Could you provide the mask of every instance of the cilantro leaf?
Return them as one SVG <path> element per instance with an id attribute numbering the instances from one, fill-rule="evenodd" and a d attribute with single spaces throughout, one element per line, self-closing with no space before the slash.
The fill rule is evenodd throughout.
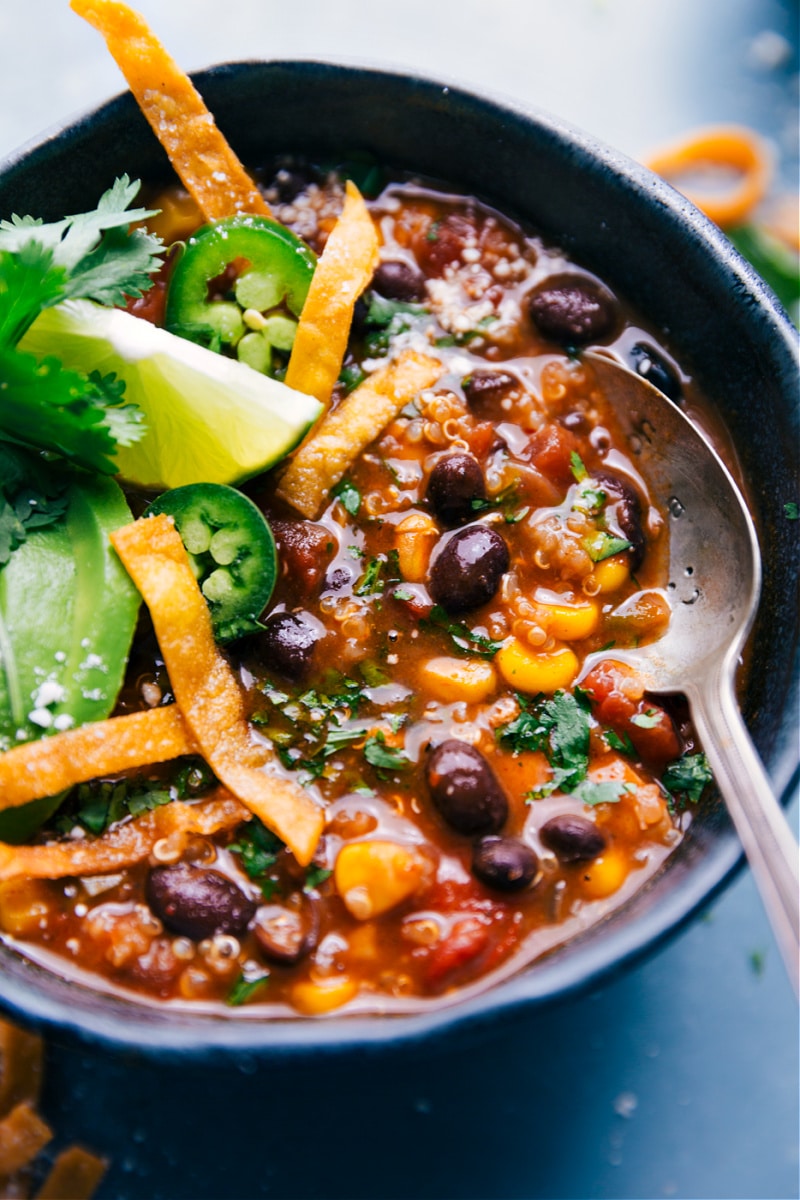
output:
<path id="1" fill-rule="evenodd" d="M 261 889 L 266 899 L 270 899 L 278 887 L 278 883 L 270 874 L 276 866 L 278 858 L 283 849 L 283 843 L 255 816 L 244 828 L 237 841 L 229 846 L 230 850 L 239 856 L 243 870 Z"/>
<path id="2" fill-rule="evenodd" d="M 42 311 L 69 299 L 86 299 L 108 305 L 123 304 L 128 296 L 137 297 L 152 284 L 151 275 L 161 264 L 162 241 L 141 229 L 129 231 L 130 224 L 154 214 L 149 210 L 128 208 L 140 188 L 124 175 L 101 197 L 96 210 L 47 224 L 30 217 L 14 216 L 0 225 L 0 436 L 61 455 L 92 471 L 114 474 L 113 452 L 117 445 L 129 445 L 142 436 L 141 415 L 135 406 L 122 404 L 123 383 L 114 377 L 65 369 L 54 356 L 39 360 L 15 348 Z"/>
<path id="3" fill-rule="evenodd" d="M 226 1004 L 232 1007 L 237 1007 L 245 1004 L 257 994 L 268 982 L 270 977 L 267 971 L 251 977 L 241 974 L 233 984 L 225 1000 Z"/>
<path id="4" fill-rule="evenodd" d="M 361 493 L 355 484 L 344 478 L 332 489 L 330 494 L 335 498 L 339 499 L 346 511 L 352 516 L 357 516 L 361 503 Z"/>
<path id="5" fill-rule="evenodd" d="M 364 748 L 364 755 L 367 761 L 377 769 L 391 771 L 404 770 L 411 765 L 407 756 L 400 749 L 386 745 L 384 734 L 380 731 L 366 740 Z"/>
<path id="6" fill-rule="evenodd" d="M 531 708 L 524 697 L 517 695 L 522 711 L 516 719 L 500 727 L 497 732 L 498 741 L 516 753 L 537 750 L 543 750 L 554 773 L 544 788 L 536 789 L 534 798 L 540 798 L 550 794 L 557 789 L 570 792 L 585 779 L 589 760 L 589 716 L 581 693 L 573 694 L 562 690 L 556 692 L 551 699 L 539 698 Z"/>
<path id="7" fill-rule="evenodd" d="M 795 502 L 786 502 L 783 507 L 785 517 L 789 520 L 796 520 L 800 519 L 800 506 Z"/>
<path id="8" fill-rule="evenodd" d="M 318 866 L 312 864 L 308 869 L 303 887 L 304 892 L 312 891 L 316 889 L 332 875 L 332 870 L 324 867 Z"/>
<path id="9" fill-rule="evenodd" d="M 592 806 L 603 803 L 616 803 L 621 799 L 622 795 L 635 790 L 635 785 L 621 781 L 615 781 L 593 782 L 587 779 L 578 784 L 570 793 L 575 796 L 585 804 Z"/>
<path id="10" fill-rule="evenodd" d="M 134 405 L 119 405 L 119 388 L 112 376 L 86 375 L 63 368 L 57 358 L 47 357 L 40 362 L 32 355 L 7 348 L 0 351 L 0 434 L 13 441 L 36 446 L 72 459 L 79 465 L 102 474 L 114 474 L 117 469 L 112 456 L 118 443 L 129 445 L 143 433 L 141 411 Z"/>
<path id="11" fill-rule="evenodd" d="M 162 241 L 143 230 L 128 232 L 130 225 L 155 214 L 155 210 L 129 209 L 141 185 L 124 174 L 101 197 L 95 210 L 65 218 L 55 223 L 45 224 L 32 218 L 12 216 L 11 221 L 0 221 L 0 250 L 24 257 L 35 246 L 43 256 L 49 255 L 54 279 L 61 279 L 60 295 L 50 297 L 48 305 L 67 299 L 85 298 L 109 305 L 124 303 L 126 296 L 138 297 L 153 284 L 151 276 L 161 264 Z"/>
<path id="12" fill-rule="evenodd" d="M 76 807 L 74 817 L 82 826 L 95 836 L 100 836 L 113 825 L 129 816 L 136 817 L 172 802 L 173 794 L 169 788 L 157 787 L 148 781 L 139 779 L 128 779 L 117 782 L 107 782 L 79 785 L 74 794 Z"/>
<path id="13" fill-rule="evenodd" d="M 698 803 L 706 786 L 712 781 L 712 775 L 706 755 L 701 752 L 693 755 L 685 755 L 669 764 L 663 773 L 662 784 L 670 794 L 683 796 L 691 803 Z"/>
<path id="14" fill-rule="evenodd" d="M 426 619 L 419 623 L 424 627 L 429 627 L 433 626 L 441 629 L 449 635 L 454 645 L 463 652 L 479 657 L 492 658 L 501 648 L 503 643 L 499 641 L 494 641 L 484 635 L 472 631 L 464 623 L 452 621 L 445 609 L 439 605 L 435 605 L 431 610 Z M 394 594 L 396 598 L 401 599 L 398 595 L 399 588 Z"/>

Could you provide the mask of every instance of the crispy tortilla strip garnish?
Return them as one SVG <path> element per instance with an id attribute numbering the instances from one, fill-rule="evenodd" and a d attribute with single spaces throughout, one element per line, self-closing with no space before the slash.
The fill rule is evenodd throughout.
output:
<path id="1" fill-rule="evenodd" d="M 275 766 L 275 755 L 271 745 L 255 739 L 247 722 L 242 692 L 231 668 L 215 645 L 208 607 L 194 577 L 185 548 L 171 518 L 161 515 L 139 520 L 116 531 L 110 539 L 147 604 L 178 706 L 206 761 L 223 784 L 288 845 L 301 865 L 309 864 L 320 837 L 324 821 L 322 810 L 299 785 L 262 770 Z"/>
<path id="2" fill-rule="evenodd" d="M 771 161 L 767 145 L 754 131 L 742 126 L 720 126 L 696 130 L 677 142 L 653 153 L 644 161 L 650 169 L 665 178 L 681 191 L 714 222 L 724 229 L 745 222 L 764 197 L 769 187 L 771 172 Z M 714 184 L 719 172 L 733 170 L 737 176 L 729 187 L 722 190 L 715 189 Z M 692 182 L 682 187 L 682 176 L 695 176 L 699 174 L 709 177 L 710 185 L 706 190 Z"/>
<path id="3" fill-rule="evenodd" d="M 25 1100 L 32 1102 L 38 1100 L 42 1078 L 43 1044 L 41 1037 L 28 1032 L 10 1022 L 0 1020 L 0 1115 L 4 1116 L 16 1105 Z"/>
<path id="4" fill-rule="evenodd" d="M 96 1190 L 107 1168 L 107 1162 L 79 1146 L 72 1146 L 60 1153 L 56 1158 L 50 1171 L 41 1188 L 36 1194 L 36 1200 L 89 1200 Z"/>
<path id="5" fill-rule="evenodd" d="M 0 1123 L 0 1175 L 10 1175 L 27 1165 L 52 1138 L 52 1132 L 49 1127 L 36 1113 L 30 1103 L 24 1102 L 17 1105 Z"/>
<path id="6" fill-rule="evenodd" d="M 145 116 L 168 155 L 175 170 L 208 221 L 241 213 L 270 214 L 269 208 L 215 123 L 214 119 L 188 77 L 178 66 L 153 34 L 141 16 L 118 0 L 71 0 L 71 8 L 101 33 Z"/>
<path id="7" fill-rule="evenodd" d="M 16 746 L 0 756 L 0 811 L 18 806 L 42 797 L 53 796 L 68 788 L 101 776 L 164 762 L 183 755 L 197 753 L 197 747 L 176 704 L 87 724 L 49 737 Z"/>
<path id="8" fill-rule="evenodd" d="M 371 375 L 332 412 L 325 417 L 290 462 L 280 482 L 278 494 L 306 517 L 313 520 L 318 515 L 331 490 L 341 479 L 352 462 L 420 391 L 435 384 L 445 368 L 439 361 L 408 349 L 393 363 Z"/>
<path id="9" fill-rule="evenodd" d="M 173 840 L 176 849 L 182 847 L 182 840 L 192 833 L 208 837 L 222 830 L 229 829 L 250 818 L 249 811 L 223 789 L 219 789 L 212 797 L 202 802 L 187 804 L 176 800 L 108 831 L 97 839 L 68 841 L 30 846 L 10 846 L 0 842 L 0 882 L 21 877 L 47 879 L 110 873 L 135 864 L 147 858 L 158 841 L 169 838 Z"/>
<path id="10" fill-rule="evenodd" d="M 344 208 L 328 239 L 317 265 L 301 315 L 285 379 L 287 386 L 315 397 L 324 405 L 328 405 L 344 359 L 355 303 L 370 281 L 378 261 L 379 244 L 374 224 L 358 189 L 348 180 Z"/>

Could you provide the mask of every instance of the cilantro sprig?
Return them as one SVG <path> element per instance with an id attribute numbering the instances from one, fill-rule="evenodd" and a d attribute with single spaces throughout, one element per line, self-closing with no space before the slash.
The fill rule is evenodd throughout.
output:
<path id="1" fill-rule="evenodd" d="M 700 752 L 692 755 L 685 755 L 669 764 L 662 775 L 662 784 L 674 801 L 676 799 L 694 804 L 699 802 L 706 787 L 712 780 L 712 773 L 706 755 Z"/>
<path id="2" fill-rule="evenodd" d="M 67 370 L 54 356 L 41 360 L 19 349 L 20 342 L 42 311 L 68 300 L 85 299 L 106 305 L 122 305 L 128 297 L 139 297 L 152 283 L 152 274 L 161 264 L 162 241 L 141 229 L 130 230 L 131 224 L 154 214 L 151 210 L 129 208 L 140 187 L 124 175 L 101 197 L 96 210 L 47 224 L 29 216 L 0 221 L 0 379 L 0 437 L 60 455 L 90 470 L 113 475 L 116 445 L 130 445 L 143 435 L 140 410 L 123 402 L 124 384 L 113 375 Z"/>

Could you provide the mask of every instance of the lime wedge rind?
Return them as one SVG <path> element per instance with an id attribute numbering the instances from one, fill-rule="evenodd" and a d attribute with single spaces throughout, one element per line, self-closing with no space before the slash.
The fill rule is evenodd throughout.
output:
<path id="1" fill-rule="evenodd" d="M 78 299 L 43 312 L 22 342 L 22 348 L 38 357 L 54 355 L 70 368 L 86 371 L 114 372 L 126 382 L 125 399 L 138 405 L 144 413 L 147 431 L 139 443 L 117 449 L 116 460 L 122 478 L 147 488 L 171 488 L 194 482 L 238 483 L 264 471 L 283 459 L 301 440 L 323 410 L 318 401 L 248 367 L 159 328 L 124 311 Z"/>

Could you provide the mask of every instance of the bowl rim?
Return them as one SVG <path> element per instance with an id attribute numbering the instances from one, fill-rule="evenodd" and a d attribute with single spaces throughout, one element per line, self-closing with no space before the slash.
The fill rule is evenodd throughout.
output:
<path id="1" fill-rule="evenodd" d="M 65 1039 L 104 1049 L 184 1061 L 200 1057 L 223 1061 L 343 1053 L 424 1042 L 434 1036 L 492 1024 L 534 1005 L 549 1005 L 597 987 L 666 944 L 724 889 L 743 864 L 743 852 L 729 825 L 717 833 L 713 850 L 690 870 L 680 887 L 627 923 L 580 937 L 580 950 L 538 973 L 533 963 L 474 996 L 411 1015 L 341 1014 L 317 1018 L 244 1019 L 161 1009 L 156 1020 L 150 1007 L 132 1003 L 130 1022 L 102 1006 L 103 993 L 78 986 L 75 1004 L 65 1010 L 63 1001 L 37 985 L 38 967 L 29 978 L 0 972 L 0 1006 L 17 1020 Z M 302 75 L 361 76 L 375 84 L 382 79 L 451 97 L 453 102 L 537 129 L 571 152 L 612 171 L 645 202 L 659 206 L 662 218 L 704 247 L 726 271 L 731 285 L 744 286 L 752 299 L 754 318 L 768 325 L 799 375 L 797 334 L 773 293 L 715 225 L 670 185 L 621 152 L 545 110 L 487 89 L 397 68 L 342 59 L 253 59 L 224 62 L 191 74 L 202 94 L 203 86 L 251 71 L 288 70 Z M 18 147 L 0 161 L 0 179 L 34 156 L 56 149 L 80 131 L 114 117 L 121 106 L 136 106 L 129 91 L 123 91 L 100 104 L 70 116 Z M 786 741 L 767 770 L 784 804 L 788 803 L 800 777 L 800 750 Z"/>

